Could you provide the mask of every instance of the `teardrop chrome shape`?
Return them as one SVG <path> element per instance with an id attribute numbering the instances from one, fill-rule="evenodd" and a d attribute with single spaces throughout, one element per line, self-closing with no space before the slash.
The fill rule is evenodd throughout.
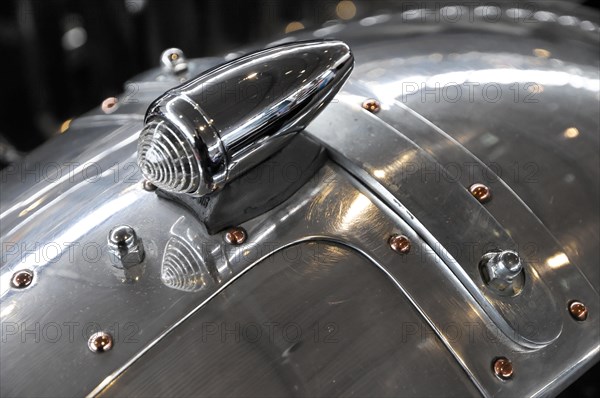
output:
<path id="1" fill-rule="evenodd" d="M 138 163 L 143 174 L 150 182 L 167 191 L 202 196 L 222 187 L 229 181 L 261 162 L 283 146 L 296 133 L 304 128 L 336 94 L 348 77 L 353 67 L 354 59 L 348 45 L 339 41 L 318 41 L 289 44 L 257 52 L 230 62 L 202 74 L 188 82 L 165 93 L 149 107 L 138 145 Z"/>

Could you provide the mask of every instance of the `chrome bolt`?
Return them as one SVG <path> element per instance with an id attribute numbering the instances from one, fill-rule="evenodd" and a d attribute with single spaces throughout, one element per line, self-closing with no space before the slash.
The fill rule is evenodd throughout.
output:
<path id="1" fill-rule="evenodd" d="M 114 266 L 118 268 L 127 268 L 133 266 L 142 262 L 144 258 L 144 249 L 142 239 L 138 238 L 133 228 L 127 225 L 122 225 L 114 228 L 109 232 L 108 241 L 109 252 L 112 257 Z"/>
<path id="2" fill-rule="evenodd" d="M 88 340 L 88 348 L 93 352 L 99 353 L 103 352 L 108 351 L 112 348 L 113 344 L 113 337 L 107 332 L 101 331 L 92 335 Z"/>
<path id="3" fill-rule="evenodd" d="M 389 237 L 388 243 L 391 249 L 400 254 L 408 254 L 411 248 L 411 243 L 408 237 L 401 235 L 396 234 Z"/>
<path id="4" fill-rule="evenodd" d="M 143 189 L 149 192 L 155 191 L 157 188 L 153 183 L 148 180 L 144 180 L 142 186 L 143 184 Z"/>
<path id="5" fill-rule="evenodd" d="M 188 70 L 188 66 L 186 58 L 182 50 L 177 48 L 170 48 L 163 52 L 160 59 L 162 68 L 165 72 L 170 73 L 176 75 L 180 75 L 185 74 Z"/>
<path id="6" fill-rule="evenodd" d="M 374 99 L 366 99 L 362 104 L 362 108 L 372 113 L 377 113 L 380 111 L 381 107 L 380 102 Z"/>
<path id="7" fill-rule="evenodd" d="M 495 375 L 499 378 L 503 380 L 507 380 L 512 378 L 514 372 L 512 362 L 508 359 L 504 357 L 500 357 L 495 360 L 493 364 L 493 370 Z"/>
<path id="8" fill-rule="evenodd" d="M 588 316 L 588 310 L 586 306 L 586 305 L 579 301 L 571 301 L 568 308 L 569 312 L 574 319 L 581 322 L 586 320 Z"/>
<path id="9" fill-rule="evenodd" d="M 239 227 L 236 227 L 232 228 L 226 232 L 224 238 L 227 243 L 233 245 L 238 245 L 242 244 L 246 241 L 247 237 L 247 233 L 246 232 L 243 228 Z"/>
<path id="10" fill-rule="evenodd" d="M 483 184 L 475 183 L 477 184 L 474 184 L 469 187 L 469 191 L 480 203 L 484 203 L 488 202 L 491 198 L 492 196 L 491 191 L 489 187 Z"/>
<path id="11" fill-rule="evenodd" d="M 482 275 L 484 280 L 488 285 L 497 289 L 502 292 L 512 285 L 515 278 L 520 275 L 523 269 L 523 265 L 518 253 L 510 250 L 503 250 L 505 251 L 493 252 L 485 254 L 480 262 Z"/>
<path id="12" fill-rule="evenodd" d="M 11 281 L 11 285 L 15 288 L 19 289 L 28 287 L 32 283 L 34 274 L 31 270 L 24 269 L 18 271 L 13 274 Z"/>

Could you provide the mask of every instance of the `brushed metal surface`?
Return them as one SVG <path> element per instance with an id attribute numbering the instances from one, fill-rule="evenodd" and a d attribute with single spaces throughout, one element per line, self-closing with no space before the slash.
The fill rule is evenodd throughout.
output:
<path id="1" fill-rule="evenodd" d="M 319 119 L 307 131 L 327 145 L 336 160 L 354 173 L 374 190 L 387 199 L 388 205 L 395 206 L 408 222 L 426 238 L 427 242 L 448 265 L 503 332 L 517 343 L 529 348 L 550 344 L 560 334 L 563 323 L 555 298 L 533 262 L 539 259 L 524 255 L 526 263 L 526 281 L 522 293 L 513 297 L 504 297 L 486 286 L 479 269 L 480 258 L 491 250 L 521 249 L 508 231 L 508 225 L 501 225 L 459 182 L 440 177 L 446 170 L 432 158 L 425 148 L 421 148 L 400 132 L 383 123 L 370 113 L 357 106 L 358 89 L 351 85 L 338 97 L 339 101 L 326 110 L 328 117 Z M 426 123 L 404 115 L 402 121 L 406 126 L 412 119 L 411 132 L 430 135 L 435 134 Z M 370 152 L 354 144 L 366 133 L 369 138 Z M 332 128 L 353 117 L 353 128 L 344 130 Z M 538 310 L 532 310 L 534 304 Z"/>
<path id="2" fill-rule="evenodd" d="M 324 241 L 313 240 L 299 243 L 268 256 L 177 328 L 176 332 L 166 337 L 129 368 L 99 396 L 268 396 L 473 396 L 479 394 L 459 365 L 451 357 L 439 339 L 406 298 L 399 294 L 393 283 L 369 260 L 349 247 Z"/>
<path id="3" fill-rule="evenodd" d="M 380 117 L 431 153 L 448 171 L 448 179 L 466 184 L 481 181 L 498 186 L 499 178 L 518 195 L 544 224 L 543 230 L 535 227 L 530 235 L 550 232 L 560 243 L 561 249 L 555 253 L 558 263 L 563 263 L 562 252 L 589 278 L 596 291 L 600 291 L 600 253 L 598 249 L 600 215 L 597 204 L 600 200 L 598 163 L 600 82 L 598 53 L 600 16 L 596 10 L 560 0 L 534 3 L 493 3 L 482 5 L 468 4 L 428 9 L 426 4 L 408 4 L 399 12 L 386 12 L 365 18 L 358 22 L 342 23 L 314 32 L 296 32 L 285 40 L 301 40 L 316 36 L 343 40 L 350 45 L 356 58 L 356 67 L 352 77 L 370 90 L 367 94 L 381 101 Z M 432 135 L 412 134 L 403 121 L 411 109 L 441 130 L 446 139 L 431 139 Z M 492 200 L 487 206 L 498 220 L 517 220 L 521 217 L 511 212 L 512 205 L 497 206 L 498 201 Z M 475 162 L 460 154 L 463 150 L 452 144 L 452 140 L 458 141 L 479 160 Z M 536 253 L 535 239 L 529 238 L 526 249 L 541 259 L 543 255 Z M 576 128 L 579 134 L 569 138 L 569 128 Z"/>

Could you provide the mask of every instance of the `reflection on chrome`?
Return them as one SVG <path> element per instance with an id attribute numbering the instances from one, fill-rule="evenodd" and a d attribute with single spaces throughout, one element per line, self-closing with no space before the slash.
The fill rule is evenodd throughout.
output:
<path id="1" fill-rule="evenodd" d="M 565 130 L 563 134 L 566 137 L 564 138 L 572 139 L 578 137 L 580 133 L 578 129 L 574 127 L 570 127 Z"/>
<path id="2" fill-rule="evenodd" d="M 161 277 L 162 282 L 167 286 L 179 290 L 191 292 L 195 292 L 203 289 L 207 284 L 204 264 L 199 254 L 187 243 L 179 237 L 171 237 L 166 245 L 162 262 Z"/>
<path id="3" fill-rule="evenodd" d="M 546 261 L 546 263 L 549 267 L 554 268 L 559 268 L 563 266 L 567 265 L 570 263 L 569 259 L 565 253 L 560 253 L 548 258 Z"/>
<path id="4" fill-rule="evenodd" d="M 392 58 L 388 60 L 363 63 L 357 67 L 357 73 L 365 73 L 369 80 L 365 81 L 383 103 L 400 98 L 405 100 L 407 96 L 429 89 L 443 89 L 457 85 L 466 93 L 481 89 L 478 85 L 508 85 L 519 84 L 527 88 L 529 84 L 535 83 L 540 86 L 551 87 L 569 86 L 597 93 L 600 89 L 600 83 L 597 72 L 553 57 L 549 51 L 537 48 L 532 50 L 532 56 L 508 53 L 486 53 L 474 51 L 460 54 L 456 53 L 442 54 L 444 63 L 440 63 L 439 56 L 431 57 L 432 54 Z"/>

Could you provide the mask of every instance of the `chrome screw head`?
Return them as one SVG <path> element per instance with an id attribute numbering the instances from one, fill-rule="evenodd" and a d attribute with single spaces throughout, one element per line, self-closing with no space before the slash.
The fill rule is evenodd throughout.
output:
<path id="1" fill-rule="evenodd" d="M 586 320 L 587 320 L 588 315 L 588 311 L 587 306 L 583 303 L 579 301 L 573 301 L 571 302 L 570 302 L 568 307 L 570 315 L 576 320 L 582 322 Z"/>
<path id="2" fill-rule="evenodd" d="M 408 237 L 403 235 L 395 234 L 389 238 L 388 243 L 391 249 L 396 252 L 400 254 L 408 254 L 411 248 L 411 243 Z"/>
<path id="3" fill-rule="evenodd" d="M 88 348 L 93 352 L 99 353 L 103 352 L 108 351 L 112 348 L 113 344 L 113 338 L 109 333 L 104 331 L 100 331 L 92 335 L 88 340 Z"/>
<path id="4" fill-rule="evenodd" d="M 484 255 L 480 263 L 482 275 L 485 282 L 490 286 L 495 288 L 500 291 L 504 291 L 513 284 L 513 282 L 521 273 L 523 269 L 523 264 L 521 258 L 515 251 L 509 250 L 488 253 Z"/>
<path id="5" fill-rule="evenodd" d="M 20 289 L 28 287 L 32 283 L 34 274 L 33 275 L 33 271 L 27 269 L 23 269 L 18 271 L 14 273 L 12 277 L 11 282 L 12 287 Z"/>
<path id="6" fill-rule="evenodd" d="M 142 239 L 137 236 L 135 230 L 131 227 L 127 225 L 122 225 L 114 228 L 108 233 L 108 244 L 109 252 L 113 260 L 113 264 L 118 268 L 127 268 L 142 262 L 145 254 Z"/>
<path id="7" fill-rule="evenodd" d="M 114 228 L 110 231 L 109 236 L 109 244 L 119 247 L 128 248 L 133 245 L 134 241 L 137 237 L 135 232 L 132 227 L 126 225 L 122 225 Z"/>
<path id="8" fill-rule="evenodd" d="M 363 109 L 364 109 L 372 113 L 377 113 L 381 110 L 381 106 L 380 102 L 374 99 L 366 99 L 362 104 Z"/>
<path id="9" fill-rule="evenodd" d="M 239 245 L 243 244 L 246 240 L 247 238 L 247 234 L 245 230 L 243 228 L 239 227 L 235 227 L 230 229 L 225 233 L 224 238 L 227 243 L 233 245 Z"/>
<path id="10" fill-rule="evenodd" d="M 481 203 L 485 203 L 491 200 L 492 195 L 489 187 L 483 184 L 477 183 L 472 185 L 469 188 L 469 192 Z"/>
<path id="11" fill-rule="evenodd" d="M 513 377 L 514 370 L 513 367 L 512 362 L 508 359 L 504 357 L 500 357 L 495 360 L 493 364 L 493 370 L 495 375 L 502 380 L 507 380 Z"/>

